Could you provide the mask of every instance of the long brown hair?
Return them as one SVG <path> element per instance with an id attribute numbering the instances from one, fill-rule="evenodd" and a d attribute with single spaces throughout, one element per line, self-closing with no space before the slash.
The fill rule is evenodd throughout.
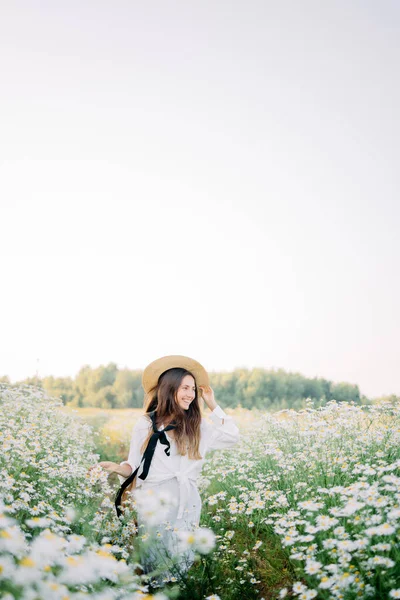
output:
<path id="1" fill-rule="evenodd" d="M 184 456 L 187 452 L 190 459 L 200 459 L 202 458 L 199 452 L 200 434 L 201 414 L 198 391 L 196 380 L 192 373 L 179 367 L 169 369 L 160 375 L 157 385 L 147 393 L 144 403 L 145 412 L 149 413 L 155 409 L 156 415 L 157 429 L 162 423 L 165 425 L 173 422 L 176 428 L 172 430 L 179 454 Z M 182 409 L 179 405 L 176 399 L 176 395 L 183 379 L 187 374 L 194 378 L 195 386 L 195 397 L 187 410 Z M 151 430 L 143 445 L 142 450 L 144 451 L 152 432 Z"/>

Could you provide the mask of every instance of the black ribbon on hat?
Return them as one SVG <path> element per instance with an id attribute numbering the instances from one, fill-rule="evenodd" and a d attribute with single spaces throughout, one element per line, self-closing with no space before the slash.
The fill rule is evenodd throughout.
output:
<path id="1" fill-rule="evenodd" d="M 170 424 L 162 430 L 157 430 L 155 411 L 149 413 L 152 423 L 153 431 L 139 465 L 131 475 L 124 481 L 119 490 L 115 501 L 115 505 L 118 517 L 122 514 L 121 508 L 120 508 L 122 496 L 124 491 L 133 481 L 137 474 L 142 463 L 143 463 L 143 471 L 138 477 L 144 481 L 147 477 L 158 440 L 161 444 L 166 446 L 165 451 L 166 455 L 170 457 L 170 442 L 164 432 L 174 429 L 177 426 L 173 423 Z"/>

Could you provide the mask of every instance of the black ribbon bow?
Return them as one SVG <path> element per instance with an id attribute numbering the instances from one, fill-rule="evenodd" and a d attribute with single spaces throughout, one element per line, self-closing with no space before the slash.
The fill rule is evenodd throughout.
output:
<path id="1" fill-rule="evenodd" d="M 156 419 L 156 411 L 151 411 L 149 415 L 152 421 L 153 433 L 150 438 L 147 446 L 139 465 L 135 470 L 122 484 L 116 497 L 115 504 L 118 517 L 122 514 L 120 506 L 122 497 L 124 491 L 132 482 L 136 476 L 142 463 L 143 463 L 143 472 L 139 475 L 139 479 L 146 480 L 158 440 L 162 444 L 166 446 L 165 451 L 166 455 L 170 457 L 170 443 L 165 434 L 165 432 L 173 429 L 177 426 L 173 423 L 170 424 L 162 430 L 157 430 Z"/>

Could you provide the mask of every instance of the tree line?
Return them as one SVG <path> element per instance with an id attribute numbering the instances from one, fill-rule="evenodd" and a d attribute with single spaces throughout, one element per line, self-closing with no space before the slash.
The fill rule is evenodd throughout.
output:
<path id="1" fill-rule="evenodd" d="M 216 399 L 224 407 L 233 407 L 254 408 L 269 410 L 281 410 L 287 408 L 299 409 L 305 407 L 307 398 L 313 399 L 315 407 L 324 405 L 331 400 L 361 403 L 370 403 L 370 399 L 361 395 L 358 385 L 343 382 L 337 383 L 321 378 L 308 378 L 298 373 L 288 372 L 282 369 L 272 370 L 257 368 L 252 369 L 238 368 L 228 372 L 210 372 L 210 384 L 214 390 Z M 75 378 L 67 377 L 33 377 L 17 382 L 41 387 L 49 396 L 60 397 L 65 405 L 73 407 L 124 408 L 141 408 L 143 404 L 144 392 L 141 384 L 142 370 L 119 369 L 114 362 L 94 368 L 86 365 L 81 368 Z M 0 381 L 8 381 L 8 377 L 2 377 Z"/>

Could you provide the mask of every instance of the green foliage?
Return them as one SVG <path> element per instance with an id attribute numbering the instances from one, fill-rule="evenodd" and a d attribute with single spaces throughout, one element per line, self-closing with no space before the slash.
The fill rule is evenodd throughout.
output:
<path id="1" fill-rule="evenodd" d="M 61 378 L 56 378 L 52 376 L 48 376 L 42 380 L 42 385 L 45 390 L 49 396 L 54 397 L 60 397 L 64 404 L 68 404 L 73 400 L 74 396 L 74 383 L 71 377 Z"/>
<path id="2" fill-rule="evenodd" d="M 0 384 L 0 439 L 5 440 L 0 455 L 0 472 L 4 474 L 0 481 L 0 497 L 5 495 L 13 506 L 13 514 L 21 525 L 27 517 L 39 515 L 54 519 L 53 511 L 61 515 L 66 507 L 74 505 L 75 511 L 85 510 L 91 503 L 91 499 L 98 499 L 100 495 L 87 488 L 86 477 L 88 465 L 97 463 L 97 456 L 91 430 L 89 426 L 60 411 L 61 401 L 47 397 L 43 390 L 29 386 L 13 387 Z"/>
<path id="3" fill-rule="evenodd" d="M 229 372 L 210 372 L 210 381 L 218 401 L 225 407 L 239 407 L 273 411 L 291 408 L 298 410 L 306 407 L 308 398 L 312 399 L 316 407 L 323 406 L 331 400 L 353 402 L 360 404 L 370 403 L 368 399 L 361 396 L 358 386 L 343 382 L 335 383 L 322 378 L 308 378 L 298 373 L 288 372 L 282 369 L 270 370 L 259 368 L 250 369 L 238 368 Z M 143 404 L 143 390 L 141 384 L 142 370 L 119 369 L 114 362 L 93 369 L 88 365 L 83 366 L 74 379 L 49 377 L 28 379 L 23 382 L 43 388 L 49 395 L 61 398 L 65 405 L 76 407 L 121 408 L 141 408 Z"/>

